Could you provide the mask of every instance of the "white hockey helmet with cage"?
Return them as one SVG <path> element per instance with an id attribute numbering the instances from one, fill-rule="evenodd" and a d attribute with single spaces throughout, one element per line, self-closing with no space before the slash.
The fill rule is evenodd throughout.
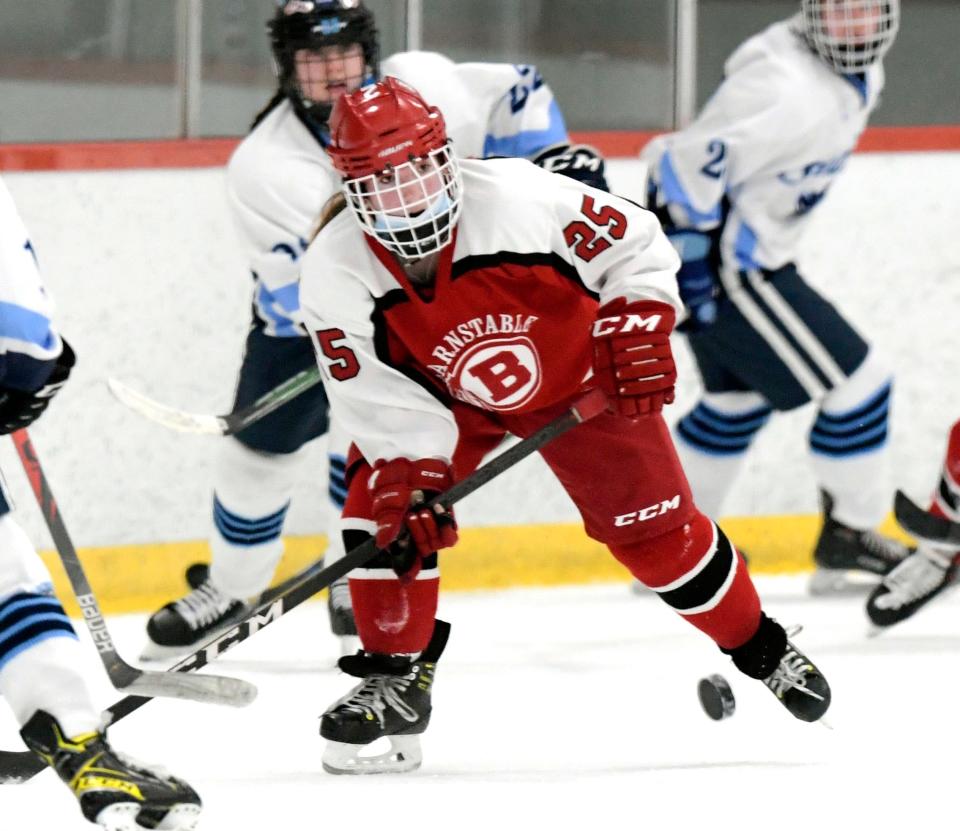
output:
<path id="1" fill-rule="evenodd" d="M 447 137 L 444 120 L 438 108 L 428 105 L 415 89 L 390 76 L 338 99 L 330 119 L 330 142 L 327 149 L 334 165 L 343 178 L 342 186 L 348 203 L 364 231 L 402 259 L 416 260 L 442 249 L 450 242 L 461 210 L 462 182 L 459 165 Z"/>
<path id="2" fill-rule="evenodd" d="M 798 20 L 800 33 L 815 52 L 838 73 L 848 74 L 862 72 L 882 58 L 893 44 L 899 28 L 900 18 L 900 0 L 801 0 L 801 10 Z"/>

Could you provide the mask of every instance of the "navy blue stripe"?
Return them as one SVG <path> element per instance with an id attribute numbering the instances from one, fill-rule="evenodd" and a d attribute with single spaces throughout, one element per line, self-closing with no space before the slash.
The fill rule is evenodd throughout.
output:
<path id="1" fill-rule="evenodd" d="M 879 427 L 887 424 L 887 412 L 885 410 L 867 421 L 861 422 L 845 428 L 827 426 L 826 428 L 817 420 L 811 429 L 811 436 L 828 443 L 839 443 L 872 433 Z"/>
<path id="2" fill-rule="evenodd" d="M 742 427 L 747 429 L 758 430 L 766 423 L 773 411 L 773 407 L 762 407 L 743 413 L 722 413 L 701 401 L 688 415 L 694 415 L 713 425 L 719 430 L 727 430 Z"/>
<path id="3" fill-rule="evenodd" d="M 261 526 L 282 523 L 290 505 L 289 501 L 279 510 L 264 517 L 256 518 L 249 518 L 238 515 L 226 509 L 215 495 L 214 508 L 215 515 L 221 515 L 223 520 L 238 528 L 246 528 L 255 529 Z"/>
<path id="4" fill-rule="evenodd" d="M 239 546 L 252 546 L 270 542 L 277 539 L 281 536 L 281 532 L 279 528 L 275 530 L 258 533 L 238 533 L 218 523 L 217 529 L 221 536 L 229 543 Z"/>
<path id="5" fill-rule="evenodd" d="M 55 598 L 47 596 L 17 595 L 0 607 L 0 632 L 17 622 L 36 614 L 57 614 L 66 615 L 61 605 Z"/>
<path id="6" fill-rule="evenodd" d="M 345 472 L 346 466 L 346 457 L 330 455 L 328 458 L 331 470 L 335 470 L 342 474 Z"/>
<path id="7" fill-rule="evenodd" d="M 885 428 L 881 433 L 864 439 L 858 442 L 837 446 L 825 444 L 811 439 L 810 444 L 811 449 L 821 454 L 837 458 L 846 457 L 873 450 L 884 445 L 887 438 L 887 432 Z"/>
<path id="8" fill-rule="evenodd" d="M 277 532 L 282 528 L 283 522 L 283 518 L 268 523 L 248 522 L 243 522 L 239 523 L 234 521 L 220 513 L 215 513 L 215 518 L 217 525 L 227 528 L 236 533 L 250 533 L 254 534 L 263 533 L 272 533 Z"/>
<path id="9" fill-rule="evenodd" d="M 336 490 L 331 486 L 328 490 L 328 495 L 332 503 L 339 509 L 344 509 L 346 499 L 345 494 Z"/>
<path id="10" fill-rule="evenodd" d="M 820 412 L 816 421 L 836 425 L 844 425 L 872 415 L 876 411 L 887 411 L 892 388 L 892 384 L 887 384 L 867 402 L 850 411 L 844 413 L 832 414 Z"/>
<path id="11" fill-rule="evenodd" d="M 749 445 L 750 441 L 741 441 L 731 440 L 724 444 L 708 438 L 701 433 L 696 432 L 686 424 L 685 420 L 678 423 L 677 428 L 678 435 L 688 443 L 699 450 L 710 455 L 732 455 L 744 452 Z"/>
<path id="12" fill-rule="evenodd" d="M 346 481 L 345 474 L 342 472 L 338 473 L 332 470 L 331 469 L 329 478 L 330 482 L 335 484 L 339 487 L 342 488 L 346 487 Z"/>
<path id="13" fill-rule="evenodd" d="M 726 424 L 716 421 L 702 413 L 698 409 L 690 413 L 685 419 L 696 425 L 705 433 L 732 438 L 751 438 L 767 423 L 767 416 L 746 423 L 742 425 Z"/>
<path id="14" fill-rule="evenodd" d="M 748 279 L 744 278 L 741 282 L 743 288 L 759 307 L 763 314 L 797 353 L 826 389 L 832 389 L 834 385 L 828 377 L 810 355 L 805 351 L 780 319 L 767 305 Z M 783 361 L 773 348 L 768 344 L 778 360 Z M 750 319 L 744 318 L 748 324 Z"/>
<path id="15" fill-rule="evenodd" d="M 65 636 L 77 638 L 69 619 L 59 618 L 48 620 L 37 620 L 0 640 L 0 668 L 15 655 L 23 651 L 29 646 L 53 636 Z"/>

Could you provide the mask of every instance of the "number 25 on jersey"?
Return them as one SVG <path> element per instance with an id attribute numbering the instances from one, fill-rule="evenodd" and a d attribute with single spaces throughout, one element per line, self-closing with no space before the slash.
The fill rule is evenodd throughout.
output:
<path id="1" fill-rule="evenodd" d="M 587 221 L 575 220 L 569 223 L 563 230 L 565 240 L 576 256 L 587 262 L 612 246 L 611 238 L 617 240 L 622 239 L 627 229 L 628 223 L 625 215 L 609 205 L 597 206 L 592 195 L 585 194 L 581 207 L 581 212 Z"/>

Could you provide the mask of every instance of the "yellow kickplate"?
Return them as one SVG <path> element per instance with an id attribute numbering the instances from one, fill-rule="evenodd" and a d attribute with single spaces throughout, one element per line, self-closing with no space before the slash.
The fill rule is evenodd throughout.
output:
<path id="1" fill-rule="evenodd" d="M 455 550 L 441 554 L 442 587 L 446 590 L 468 590 L 628 581 L 631 577 L 601 544 L 587 537 L 579 523 L 553 525 L 468 528 L 460 530 L 460 541 Z M 209 545 L 200 541 L 80 549 L 81 559 L 104 613 L 149 612 L 189 590 L 183 576 L 188 565 L 210 561 Z M 728 518 L 719 523 L 733 542 L 748 556 L 751 572 L 766 574 L 801 573 L 812 569 L 812 552 L 821 521 L 817 515 Z M 285 537 L 285 553 L 276 578 L 280 581 L 317 559 L 325 549 L 325 536 Z M 79 615 L 62 568 L 54 552 L 41 552 L 53 576 L 55 588 L 69 615 Z M 884 524 L 881 531 L 906 541 L 891 517 Z"/>

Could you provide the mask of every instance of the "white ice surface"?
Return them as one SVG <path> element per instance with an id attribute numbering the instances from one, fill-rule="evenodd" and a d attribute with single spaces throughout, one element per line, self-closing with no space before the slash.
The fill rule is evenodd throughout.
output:
<path id="1" fill-rule="evenodd" d="M 215 671 L 244 677 L 260 685 L 260 698 L 246 711 L 162 700 L 153 702 L 110 730 L 113 744 L 130 754 L 161 763 L 193 783 L 206 803 L 200 831 L 315 829 L 579 829 L 805 829 L 919 829 L 956 827 L 954 787 L 960 676 L 960 594 L 950 596 L 878 639 L 867 639 L 861 599 L 811 600 L 803 595 L 803 578 L 759 578 L 766 611 L 784 623 L 804 623 L 798 644 L 820 665 L 834 688 L 831 729 L 795 722 L 760 683 L 741 676 L 709 641 L 651 596 L 636 597 L 623 585 L 443 595 L 440 615 L 454 624 L 450 642 L 438 668 L 432 725 L 423 738 L 424 766 L 407 776 L 335 777 L 322 773 L 318 715 L 354 681 L 332 668 L 336 646 L 327 630 L 325 606 L 314 603 L 296 611 L 215 663 Z M 87 828 L 67 790 L 47 770 L 29 783 L 0 789 L 0 829 L 62 830 Z M 697 680 L 721 671 L 732 684 L 738 702 L 735 717 L 716 724 L 703 715 L 696 698 Z M 124 656 L 138 654 L 144 617 L 131 615 L 108 621 Z M 20 749 L 11 718 L 0 717 L 0 747 Z"/>

